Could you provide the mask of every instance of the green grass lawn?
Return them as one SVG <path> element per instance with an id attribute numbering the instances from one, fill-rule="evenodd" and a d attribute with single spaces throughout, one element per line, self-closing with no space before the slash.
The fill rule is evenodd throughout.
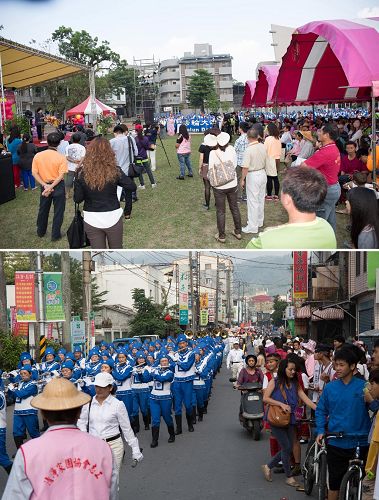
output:
<path id="1" fill-rule="evenodd" d="M 233 223 L 229 209 L 227 209 L 226 226 L 227 239 L 225 244 L 218 243 L 214 236 L 217 232 L 213 194 L 211 200 L 211 207 L 209 211 L 204 210 L 203 183 L 198 173 L 198 148 L 202 139 L 202 134 L 192 136 L 192 162 L 195 178 L 186 177 L 185 181 L 176 180 L 179 170 L 175 147 L 175 137 L 167 137 L 163 142 L 171 163 L 170 168 L 159 140 L 157 147 L 157 169 L 154 173 L 158 186 L 153 190 L 145 174 L 146 190 L 138 190 L 139 201 L 133 204 L 132 220 L 124 222 L 124 248 L 197 248 L 201 249 L 212 248 L 244 248 L 252 236 L 243 234 L 241 242 L 232 237 Z M 44 239 L 36 236 L 36 223 L 39 201 L 39 190 L 25 192 L 18 189 L 16 199 L 0 206 L 0 248 L 6 249 L 69 248 L 66 237 L 57 242 L 51 242 L 52 211 L 50 216 L 48 232 Z M 287 221 L 287 215 L 279 202 L 266 202 L 264 227 L 279 225 Z M 338 247 L 343 248 L 343 242 L 349 238 L 345 228 L 349 218 L 344 215 L 337 215 L 337 233 Z M 62 233 L 65 235 L 74 213 L 74 202 L 68 199 Z M 247 220 L 245 203 L 240 204 L 242 225 L 246 224 Z"/>

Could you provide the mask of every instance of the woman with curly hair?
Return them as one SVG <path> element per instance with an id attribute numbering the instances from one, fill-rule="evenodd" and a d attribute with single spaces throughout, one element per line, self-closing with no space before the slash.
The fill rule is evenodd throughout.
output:
<path id="1" fill-rule="evenodd" d="M 128 191 L 136 191 L 136 185 L 117 165 L 116 158 L 108 140 L 102 137 L 93 140 L 88 147 L 86 154 L 77 172 L 74 184 L 74 202 L 79 203 L 84 202 L 83 214 L 85 231 L 90 241 L 92 248 L 100 249 L 107 248 L 122 248 L 123 234 L 123 211 L 120 205 L 118 193 L 122 194 L 118 186 Z"/>

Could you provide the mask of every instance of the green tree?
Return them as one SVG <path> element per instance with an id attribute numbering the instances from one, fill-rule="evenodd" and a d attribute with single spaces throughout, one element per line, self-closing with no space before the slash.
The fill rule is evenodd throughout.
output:
<path id="1" fill-rule="evenodd" d="M 58 47 L 60 54 L 66 58 L 89 66 L 99 70 L 102 63 L 118 63 L 121 57 L 109 47 L 109 42 L 105 40 L 100 42 L 97 36 L 93 38 L 86 30 L 78 31 L 73 31 L 72 28 L 61 26 L 53 32 L 51 38 L 53 41 L 58 43 Z"/>
<path id="2" fill-rule="evenodd" d="M 215 88 L 214 78 L 209 72 L 203 69 L 195 70 L 195 74 L 190 79 L 188 87 L 188 98 L 190 105 L 195 108 L 199 108 L 203 113 L 205 110 L 205 103 L 214 103 L 215 99 L 218 99 Z"/>
<path id="3" fill-rule="evenodd" d="M 135 69 L 127 66 L 127 61 L 121 60 L 114 68 L 110 69 L 107 78 L 109 83 L 109 87 L 113 93 L 118 94 L 125 93 L 125 103 L 127 114 L 127 116 L 132 116 L 134 108 L 134 98 L 136 90 L 136 81 Z"/>
<path id="4" fill-rule="evenodd" d="M 140 335 L 155 335 L 164 336 L 166 327 L 163 314 L 164 310 L 164 305 L 160 305 L 153 302 L 151 298 L 146 298 L 145 293 L 143 289 L 132 289 L 132 297 L 134 302 L 133 306 L 136 311 L 136 315 L 130 322 L 131 331 L 130 332 L 131 336 Z"/>
<path id="5" fill-rule="evenodd" d="M 273 305 L 274 311 L 272 314 L 272 319 L 274 326 L 279 326 L 283 325 L 284 321 L 283 320 L 283 314 L 287 306 L 288 305 L 286 301 L 280 300 L 279 296 L 277 294 L 274 298 L 274 303 Z"/>
<path id="6" fill-rule="evenodd" d="M 24 338 L 20 337 L 16 337 L 10 334 L 5 333 L 0 331 L 0 368 L 5 371 L 9 371 L 15 368 L 19 361 L 19 357 L 22 352 L 26 350 L 26 342 Z"/>

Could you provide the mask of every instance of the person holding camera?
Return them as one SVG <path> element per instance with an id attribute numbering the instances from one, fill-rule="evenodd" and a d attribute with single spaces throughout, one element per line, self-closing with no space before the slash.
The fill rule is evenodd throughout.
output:
<path id="1" fill-rule="evenodd" d="M 135 140 L 137 147 L 138 151 L 138 155 L 135 160 L 137 165 L 142 165 L 144 170 L 147 174 L 149 178 L 152 188 L 156 188 L 157 185 L 151 170 L 150 162 L 148 156 L 148 151 L 152 151 L 156 149 L 155 144 L 150 143 L 149 138 L 143 135 L 143 128 L 141 124 L 136 124 L 135 126 L 136 136 Z M 145 184 L 142 172 L 139 177 L 140 183 L 139 189 L 145 189 Z"/>

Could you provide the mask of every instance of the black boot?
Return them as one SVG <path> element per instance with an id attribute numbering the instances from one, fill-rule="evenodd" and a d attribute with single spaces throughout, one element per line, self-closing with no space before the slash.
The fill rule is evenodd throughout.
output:
<path id="1" fill-rule="evenodd" d="M 151 430 L 152 430 L 152 441 L 150 445 L 151 448 L 155 448 L 158 446 L 159 432 L 159 427 L 155 427 L 153 426 Z"/>
<path id="2" fill-rule="evenodd" d="M 131 426 L 133 430 L 134 434 L 136 434 L 138 433 L 140 429 L 139 416 L 135 416 L 137 417 L 132 417 L 130 420 Z"/>
<path id="3" fill-rule="evenodd" d="M 168 426 L 169 437 L 168 442 L 168 443 L 172 443 L 175 442 L 175 433 L 174 426 Z"/>
<path id="4" fill-rule="evenodd" d="M 186 416 L 188 427 L 188 431 L 190 432 L 194 432 L 193 422 L 193 418 L 192 413 L 187 413 Z"/>
<path id="5" fill-rule="evenodd" d="M 4 468 L 8 475 L 10 474 L 13 464 L 11 464 L 5 467 Z"/>
<path id="6" fill-rule="evenodd" d="M 182 415 L 175 415 L 176 426 L 176 430 L 175 434 L 177 435 L 182 434 Z"/>
<path id="7" fill-rule="evenodd" d="M 203 420 L 203 408 L 199 406 L 197 407 L 198 417 L 198 422 L 202 422 Z"/>
<path id="8" fill-rule="evenodd" d="M 192 423 L 195 424 L 196 424 L 197 420 L 196 419 L 196 406 L 193 406 L 192 409 Z"/>
<path id="9" fill-rule="evenodd" d="M 203 414 L 207 414 L 208 400 L 206 400 L 204 401 Z"/>
<path id="10" fill-rule="evenodd" d="M 150 430 L 149 421 L 149 416 L 147 415 L 145 416 L 143 416 L 144 426 L 145 424 L 145 430 Z"/>

